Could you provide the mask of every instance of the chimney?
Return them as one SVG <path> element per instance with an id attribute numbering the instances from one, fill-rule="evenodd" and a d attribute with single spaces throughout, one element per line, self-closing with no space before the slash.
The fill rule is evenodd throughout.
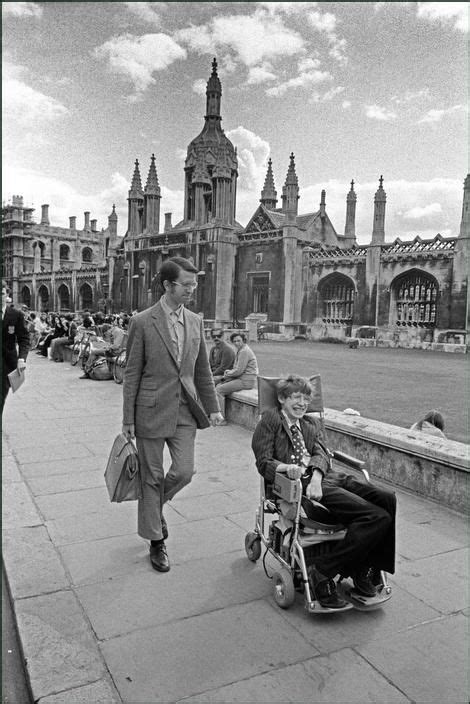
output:
<path id="1" fill-rule="evenodd" d="M 41 205 L 42 212 L 41 217 L 41 225 L 48 225 L 50 224 L 49 217 L 49 211 L 48 213 L 49 206 L 48 204 L 45 204 Z"/>
<path id="2" fill-rule="evenodd" d="M 69 219 L 69 227 L 71 230 L 75 230 L 76 228 L 76 216 L 70 216 Z"/>
<path id="3" fill-rule="evenodd" d="M 320 216 L 321 218 L 325 218 L 326 214 L 326 191 L 322 189 L 321 193 L 320 210 Z"/>
<path id="4" fill-rule="evenodd" d="M 91 228 L 92 232 L 96 232 L 97 230 L 97 219 L 92 219 L 91 222 Z"/>
<path id="5" fill-rule="evenodd" d="M 85 211 L 84 214 L 84 230 L 90 230 L 90 213 L 89 211 Z"/>
<path id="6" fill-rule="evenodd" d="M 172 223 L 171 221 L 172 217 L 172 213 L 165 213 L 165 220 L 164 231 L 167 232 L 171 230 L 172 228 Z"/>

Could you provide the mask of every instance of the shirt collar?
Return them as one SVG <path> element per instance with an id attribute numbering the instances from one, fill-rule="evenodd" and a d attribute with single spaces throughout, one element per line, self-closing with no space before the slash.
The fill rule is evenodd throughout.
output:
<path id="1" fill-rule="evenodd" d="M 297 418 L 295 421 L 293 421 L 288 417 L 287 413 L 283 410 L 281 410 L 281 414 L 283 415 L 287 422 L 289 429 L 292 425 L 296 425 L 299 429 L 301 429 L 300 422 Z"/>
<path id="2" fill-rule="evenodd" d="M 165 313 L 168 317 L 172 316 L 176 316 L 179 322 L 183 323 L 183 313 L 184 305 L 182 304 L 175 310 L 171 309 L 167 303 L 164 294 L 160 300 Z"/>

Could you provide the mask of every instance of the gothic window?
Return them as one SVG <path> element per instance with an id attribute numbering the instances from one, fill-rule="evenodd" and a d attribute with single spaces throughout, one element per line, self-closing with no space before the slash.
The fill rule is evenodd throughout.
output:
<path id="1" fill-rule="evenodd" d="M 257 252 L 255 256 L 256 258 L 256 264 L 261 264 L 263 261 L 263 253 L 261 252 Z"/>
<path id="2" fill-rule="evenodd" d="M 322 316 L 324 321 L 329 322 L 351 322 L 353 318 L 355 293 L 352 281 L 343 275 L 337 274 L 328 278 L 320 289 L 322 301 Z"/>
<path id="3" fill-rule="evenodd" d="M 26 305 L 27 305 L 29 309 L 31 306 L 31 292 L 28 286 L 26 286 L 26 285 L 22 287 L 21 292 L 21 297 L 22 303 Z"/>
<path id="4" fill-rule="evenodd" d="M 82 251 L 82 262 L 85 263 L 91 263 L 93 254 L 91 249 L 89 247 L 85 247 Z"/>
<path id="5" fill-rule="evenodd" d="M 79 291 L 79 295 L 80 307 L 83 311 L 83 309 L 91 309 L 93 306 L 93 290 L 90 284 L 86 283 L 83 283 Z"/>
<path id="6" fill-rule="evenodd" d="M 59 256 L 60 260 L 69 260 L 70 250 L 68 246 L 64 244 L 63 243 L 60 247 L 59 252 Z"/>
<path id="7" fill-rule="evenodd" d="M 49 303 L 49 291 L 45 285 L 41 285 L 38 290 L 38 304 L 37 308 L 39 312 L 47 312 Z"/>
<path id="8" fill-rule="evenodd" d="M 252 304 L 251 308 L 253 313 L 268 313 L 269 295 L 269 274 L 264 274 L 262 275 L 256 275 L 252 276 Z"/>
<path id="9" fill-rule="evenodd" d="M 410 272 L 409 274 L 401 278 L 395 283 L 396 311 L 396 324 L 405 326 L 409 325 L 429 327 L 433 327 L 436 323 L 436 310 L 438 294 L 438 289 L 437 282 L 431 277 L 421 272 Z"/>
<path id="10" fill-rule="evenodd" d="M 59 311 L 66 311 L 70 310 L 70 300 L 69 289 L 65 284 L 61 284 L 58 289 Z"/>

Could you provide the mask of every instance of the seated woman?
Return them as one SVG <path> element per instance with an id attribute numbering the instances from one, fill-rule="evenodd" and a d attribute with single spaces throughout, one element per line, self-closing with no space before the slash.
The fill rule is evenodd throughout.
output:
<path id="1" fill-rule="evenodd" d="M 443 438 L 446 438 L 444 431 L 444 420 L 442 414 L 436 410 L 432 410 L 426 414 L 423 418 L 411 426 L 410 430 L 417 430 L 427 434 Z"/>
<path id="2" fill-rule="evenodd" d="M 305 416 L 313 390 L 308 381 L 298 375 L 291 375 L 277 383 L 279 407 L 265 411 L 254 432 L 252 446 L 258 471 L 269 484 L 274 481 L 276 471 L 285 472 L 290 479 L 301 479 L 305 497 L 319 502 L 331 512 L 334 520 L 347 528 L 346 538 L 333 544 L 329 552 L 315 559 L 315 566 L 310 567 L 315 595 L 321 605 L 330 608 L 343 608 L 345 603 L 336 592 L 335 575 L 352 576 L 355 591 L 364 596 L 375 596 L 381 570 L 394 574 L 395 565 L 395 528 L 396 498 L 393 492 L 379 488 L 344 472 L 333 469 L 326 449 L 320 439 L 321 428 L 318 419 Z"/>
<path id="3" fill-rule="evenodd" d="M 230 342 L 236 347 L 236 353 L 233 367 L 225 371 L 221 382 L 216 387 L 221 412 L 225 417 L 225 396 L 242 389 L 251 389 L 255 387 L 258 368 L 256 357 L 254 353 L 246 343 L 246 334 L 237 332 L 230 335 Z M 224 420 L 221 425 L 226 424 Z"/>

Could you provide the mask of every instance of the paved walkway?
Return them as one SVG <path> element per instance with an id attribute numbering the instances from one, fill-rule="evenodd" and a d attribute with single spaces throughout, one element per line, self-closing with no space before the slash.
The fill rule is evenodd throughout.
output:
<path id="1" fill-rule="evenodd" d="M 35 700 L 43 704 L 90 704 L 176 702 L 292 702 L 459 703 L 468 702 L 466 636 L 469 612 L 467 603 L 466 518 L 428 501 L 398 490 L 398 569 L 391 581 L 394 596 L 385 609 L 369 613 L 352 612 L 322 617 L 309 615 L 303 610 L 302 597 L 286 612 L 278 608 L 271 595 L 272 586 L 260 563 L 250 564 L 244 553 L 244 535 L 253 525 L 259 485 L 250 450 L 250 432 L 235 426 L 209 429 L 197 434 L 197 475 L 165 511 L 170 531 L 168 547 L 173 569 L 166 575 L 150 569 L 146 543 L 136 535 L 136 504 L 110 505 L 102 476 L 111 443 L 120 428 L 121 388 L 112 382 L 79 381 L 80 370 L 33 356 L 28 361 L 27 383 L 7 401 L 3 422 L 3 538 L 4 558 Z"/>

